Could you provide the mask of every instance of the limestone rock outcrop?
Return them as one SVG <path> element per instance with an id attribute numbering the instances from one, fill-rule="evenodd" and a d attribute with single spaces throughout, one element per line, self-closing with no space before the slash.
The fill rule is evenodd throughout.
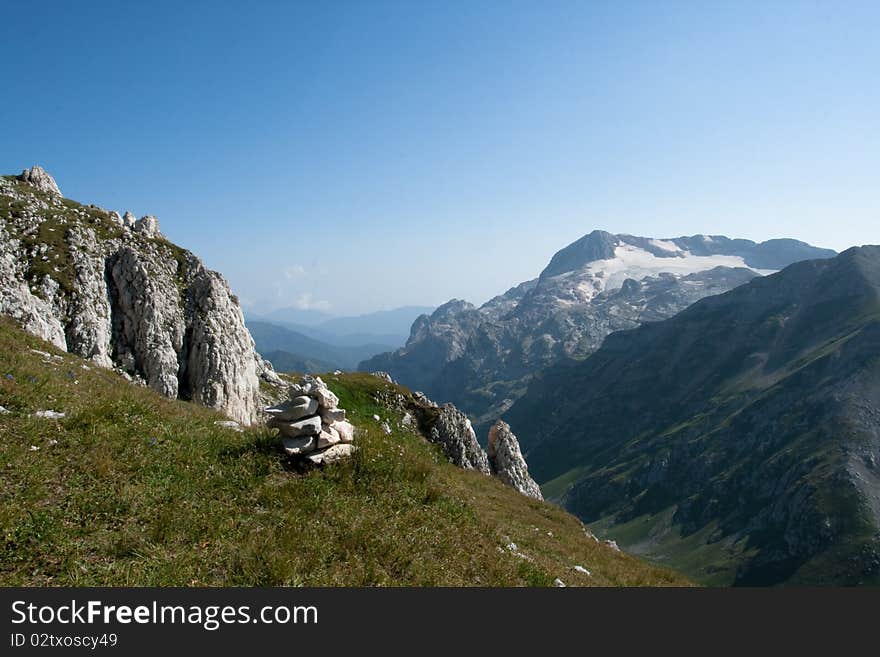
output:
<path id="1" fill-rule="evenodd" d="M 269 416 L 267 426 L 277 429 L 285 452 L 292 458 L 302 463 L 313 465 L 329 464 L 351 456 L 354 452 L 354 427 L 345 418 L 345 410 L 338 407 L 339 400 L 319 377 L 306 376 L 298 383 L 290 386 L 288 399 L 280 404 L 266 408 L 265 413 Z"/>
<path id="2" fill-rule="evenodd" d="M 147 215 L 134 222 L 132 229 L 136 232 L 140 233 L 150 238 L 154 238 L 160 235 L 158 219 L 152 215 Z"/>
<path id="3" fill-rule="evenodd" d="M 273 369 L 272 363 L 265 359 L 258 353 L 256 355 L 256 367 L 259 378 L 271 385 L 277 386 L 281 386 L 285 385 L 284 382 Z"/>
<path id="4" fill-rule="evenodd" d="M 19 180 L 32 186 L 42 192 L 58 196 L 63 196 L 54 178 L 41 167 L 36 165 L 29 169 L 24 169 L 18 177 Z"/>
<path id="5" fill-rule="evenodd" d="M 0 295 L 0 314 L 12 317 L 23 329 L 61 349 L 67 349 L 64 328 L 61 322 L 53 313 L 53 305 L 45 300 L 52 297 L 54 293 L 52 286 L 45 283 L 38 289 L 32 290 L 24 280 L 23 263 L 19 262 L 15 254 L 8 251 L 0 244 Z M 5 240 L 6 235 L 0 232 L 0 241 Z"/>
<path id="6" fill-rule="evenodd" d="M 428 439 L 441 445 L 448 459 L 457 466 L 489 474 L 490 470 L 487 455 L 479 444 L 471 422 L 466 415 L 451 404 L 446 404 L 439 408 L 439 413 L 429 432 Z"/>
<path id="7" fill-rule="evenodd" d="M 527 465 L 520 448 L 518 440 L 507 423 L 499 419 L 490 429 L 488 435 L 488 447 L 487 451 L 489 463 L 492 473 L 501 480 L 525 495 L 536 499 L 543 500 L 542 494 L 538 485 L 529 474 Z"/>
<path id="8" fill-rule="evenodd" d="M 468 416 L 451 403 L 439 405 L 420 391 L 404 394 L 397 385 L 389 382 L 382 372 L 374 372 L 374 376 L 387 383 L 374 393 L 373 398 L 388 409 L 402 416 L 398 424 L 399 428 L 415 430 L 430 442 L 440 445 L 449 462 L 459 467 L 493 475 L 522 494 L 539 500 L 543 499 L 540 489 L 529 473 L 517 439 L 507 424 L 499 420 L 488 434 L 488 454 L 478 442 L 476 433 Z M 381 424 L 382 431 L 390 435 L 393 431 L 390 424 L 386 421 Z M 380 423 L 381 418 L 376 414 L 373 419 Z"/>
<path id="9" fill-rule="evenodd" d="M 135 381 L 141 381 L 165 396 L 190 400 L 220 410 L 244 425 L 259 420 L 259 379 L 279 386 L 283 383 L 256 352 L 238 302 L 221 275 L 206 268 L 196 256 L 166 241 L 161 235 L 157 219 L 150 214 L 138 220 L 128 211 L 124 215 L 62 199 L 53 178 L 38 166 L 17 177 L 0 178 L 0 209 L 0 239 L 0 313 L 11 316 L 26 330 L 67 351 L 89 359 L 102 366 L 116 368 Z"/>

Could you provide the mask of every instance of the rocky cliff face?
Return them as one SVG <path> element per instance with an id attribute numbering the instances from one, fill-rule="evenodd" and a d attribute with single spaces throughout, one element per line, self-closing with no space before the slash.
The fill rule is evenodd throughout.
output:
<path id="1" fill-rule="evenodd" d="M 500 420 L 489 430 L 487 454 L 491 470 L 494 475 L 523 494 L 536 499 L 543 500 L 542 494 L 538 485 L 529 474 L 527 464 L 522 454 L 518 440 L 507 423 Z"/>
<path id="2" fill-rule="evenodd" d="M 438 308 L 431 316 L 421 316 L 413 325 L 407 345 L 396 352 L 379 355 L 361 364 L 360 370 L 384 370 L 406 385 L 425 390 L 431 397 L 452 402 L 473 417 L 480 428 L 486 428 L 521 396 L 535 372 L 561 361 L 583 358 L 596 350 L 610 333 L 670 317 L 701 298 L 730 290 L 760 275 L 780 269 L 799 259 L 830 257 L 834 252 L 792 240 L 772 240 L 761 244 L 718 236 L 700 236 L 661 240 L 595 231 L 557 253 L 539 277 L 511 289 L 478 308 L 456 299 Z"/>
<path id="3" fill-rule="evenodd" d="M 18 177 L 19 180 L 28 184 L 40 191 L 50 195 L 61 197 L 62 194 L 54 179 L 41 166 L 35 166 L 29 169 L 25 169 Z"/>
<path id="4" fill-rule="evenodd" d="M 440 446 L 449 462 L 461 468 L 496 476 L 501 481 L 527 496 L 537 499 L 543 499 L 540 489 L 530 476 L 517 439 L 506 423 L 500 421 L 490 430 L 488 438 L 488 453 L 482 448 L 469 418 L 452 404 L 438 405 L 420 391 L 410 393 L 400 386 L 385 372 L 375 372 L 371 375 L 385 382 L 384 389 L 376 394 L 376 401 L 403 414 L 405 418 L 402 427 L 415 428 L 427 440 Z"/>
<path id="5" fill-rule="evenodd" d="M 63 199 L 53 178 L 37 166 L 18 177 L 0 177 L 0 312 L 16 319 L 24 328 L 59 347 L 107 367 L 117 367 L 165 396 L 182 398 L 221 410 L 239 422 L 251 423 L 258 414 L 259 375 L 272 378 L 271 368 L 258 357 L 237 300 L 220 274 L 207 269 L 197 257 L 162 238 L 156 217 L 148 216 L 140 219 Z"/>
<path id="6" fill-rule="evenodd" d="M 447 457 L 454 464 L 466 469 L 472 469 L 486 474 L 490 474 L 488 458 L 477 440 L 476 435 L 470 421 L 466 415 L 450 404 L 446 404 L 439 408 L 437 417 L 429 431 L 428 439 L 442 446 Z"/>

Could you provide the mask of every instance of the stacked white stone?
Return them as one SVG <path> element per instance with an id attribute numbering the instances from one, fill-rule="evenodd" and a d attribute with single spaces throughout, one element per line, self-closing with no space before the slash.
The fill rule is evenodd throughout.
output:
<path id="1" fill-rule="evenodd" d="M 338 408 L 339 399 L 319 377 L 305 376 L 300 383 L 292 385 L 289 390 L 290 397 L 286 402 L 264 409 L 269 416 L 268 426 L 279 430 L 285 452 L 290 456 L 306 460 L 316 465 L 328 464 L 350 456 L 353 452 L 354 426 L 345 419 L 345 410 Z"/>

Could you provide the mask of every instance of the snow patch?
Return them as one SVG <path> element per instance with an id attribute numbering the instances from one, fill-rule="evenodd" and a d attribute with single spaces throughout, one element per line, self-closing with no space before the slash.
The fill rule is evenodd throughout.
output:
<path id="1" fill-rule="evenodd" d="M 676 253 L 680 251 L 679 247 L 673 242 L 666 240 L 655 239 L 651 239 L 649 243 L 660 249 L 671 252 Z"/>
<path id="2" fill-rule="evenodd" d="M 763 275 L 773 273 L 777 270 L 760 270 L 749 267 L 741 256 L 723 255 L 698 256 L 688 251 L 679 251 L 680 257 L 675 258 L 659 257 L 645 250 L 629 244 L 623 244 L 615 248 L 615 258 L 595 261 L 586 266 L 585 271 L 590 274 L 597 295 L 600 291 L 619 289 L 627 278 L 638 280 L 665 273 L 681 276 L 712 269 L 719 266 L 734 268 L 747 268 Z M 586 291 L 587 284 L 581 283 L 578 289 Z M 662 242 L 660 239 L 651 242 Z"/>

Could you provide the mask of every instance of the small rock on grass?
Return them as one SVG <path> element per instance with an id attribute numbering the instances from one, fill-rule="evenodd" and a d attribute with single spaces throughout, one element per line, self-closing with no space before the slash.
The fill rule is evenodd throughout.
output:
<path id="1" fill-rule="evenodd" d="M 57 412 L 53 410 L 40 410 L 35 413 L 36 416 L 48 419 L 61 419 L 65 417 L 65 412 Z"/>
<path id="2" fill-rule="evenodd" d="M 215 425 L 224 427 L 229 428 L 239 433 L 243 432 L 242 427 L 237 422 L 230 420 L 223 421 L 215 421 Z"/>
<path id="3" fill-rule="evenodd" d="M 337 431 L 331 427 L 327 426 L 322 429 L 322 430 L 317 439 L 317 448 L 320 449 L 340 443 L 340 437 Z"/>
<path id="4" fill-rule="evenodd" d="M 354 426 L 350 423 L 346 421 L 334 421 L 329 426 L 337 432 L 342 443 L 352 443 L 354 440 Z"/>
<path id="5" fill-rule="evenodd" d="M 323 465 L 333 463 L 349 456 L 354 452 L 355 448 L 352 444 L 340 443 L 319 451 L 314 452 L 306 456 L 307 460 L 316 465 Z"/>

